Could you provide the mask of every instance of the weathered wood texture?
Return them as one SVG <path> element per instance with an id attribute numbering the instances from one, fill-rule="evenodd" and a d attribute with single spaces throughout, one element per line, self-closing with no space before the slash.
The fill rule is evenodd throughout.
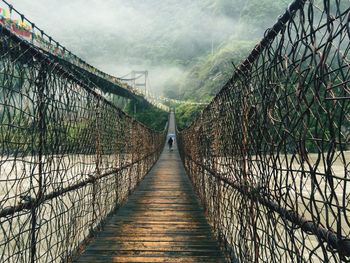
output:
<path id="1" fill-rule="evenodd" d="M 86 249 L 77 262 L 81 263 L 90 262 L 225 262 L 216 241 L 212 237 L 211 230 L 204 215 L 204 211 L 199 204 L 182 164 L 176 146 L 173 151 L 165 149 L 157 163 L 124 205 L 107 223 L 104 228 Z M 169 130 L 171 134 L 174 128 L 172 115 Z"/>

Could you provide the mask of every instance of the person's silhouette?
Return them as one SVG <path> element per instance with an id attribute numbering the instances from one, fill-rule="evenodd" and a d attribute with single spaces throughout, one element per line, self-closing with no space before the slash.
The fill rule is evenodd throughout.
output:
<path id="1" fill-rule="evenodd" d="M 173 140 L 171 136 L 168 141 L 169 150 L 172 150 L 173 142 Z"/>

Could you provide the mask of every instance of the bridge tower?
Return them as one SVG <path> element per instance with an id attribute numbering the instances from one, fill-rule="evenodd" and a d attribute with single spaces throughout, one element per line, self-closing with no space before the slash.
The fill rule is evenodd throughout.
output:
<path id="1" fill-rule="evenodd" d="M 134 88 L 140 89 L 145 93 L 143 94 L 147 94 L 147 86 L 148 74 L 148 70 L 143 70 L 145 71 L 133 71 L 131 72 L 132 86 Z"/>

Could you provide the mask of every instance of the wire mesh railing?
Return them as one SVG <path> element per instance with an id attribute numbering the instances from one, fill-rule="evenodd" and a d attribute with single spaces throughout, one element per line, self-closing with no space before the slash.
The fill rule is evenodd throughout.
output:
<path id="1" fill-rule="evenodd" d="M 0 262 L 64 262 L 69 260 L 98 228 L 108 215 L 118 207 L 153 165 L 158 158 L 165 139 L 165 133 L 152 131 L 126 115 L 96 92 L 99 88 L 86 79 L 80 79 L 54 60 L 46 53 L 15 35 L 10 29 L 1 26 L 0 37 Z"/>
<path id="2" fill-rule="evenodd" d="M 350 4 L 348 0 L 295 0 L 272 28 L 267 31 L 263 39 L 254 49 L 246 60 L 236 69 L 232 78 L 192 124 L 184 130 L 177 133 L 183 162 L 195 188 L 206 209 L 208 217 L 229 261 L 248 262 L 350 262 L 350 140 L 350 86 Z"/>

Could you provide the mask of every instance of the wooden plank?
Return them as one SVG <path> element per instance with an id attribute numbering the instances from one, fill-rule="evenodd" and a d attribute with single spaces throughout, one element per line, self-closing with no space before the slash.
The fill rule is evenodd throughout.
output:
<path id="1" fill-rule="evenodd" d="M 112 216 L 103 228 L 86 248 L 84 252 L 75 262 L 155 262 L 225 262 L 217 243 L 213 238 L 211 231 L 199 202 L 186 175 L 178 153 L 176 149 L 170 152 L 165 149 L 157 163 L 116 215 Z"/>
<path id="2" fill-rule="evenodd" d="M 87 258 L 83 258 L 77 261 L 77 262 L 82 263 L 99 262 L 103 263 L 108 262 L 116 262 L 139 263 L 148 263 L 163 262 L 172 263 L 176 262 L 189 263 L 210 262 L 215 263 L 226 262 L 220 257 L 215 257 L 217 258 L 203 256 L 201 257 L 158 257 L 160 256 L 154 257 L 142 257 L 144 256 L 138 257 L 140 256 L 126 257 L 118 256 L 112 257 L 108 257 L 95 256 L 97 255 Z"/>
<path id="3" fill-rule="evenodd" d="M 186 257 L 190 256 L 191 257 L 206 256 L 202 254 L 202 251 L 186 251 L 176 252 L 169 250 L 170 251 L 166 251 L 152 250 L 153 251 L 145 250 L 127 250 L 109 251 L 111 250 L 103 251 L 101 250 L 99 255 L 104 256 L 138 256 L 142 255 L 146 257 L 150 256 L 153 257 L 157 256 L 166 257 L 173 257 L 182 256 Z M 215 251 L 211 251 L 207 253 L 207 256 L 214 257 L 218 257 L 221 256 L 221 252 Z M 91 256 L 95 255 L 93 251 L 88 251 L 84 253 L 86 254 L 85 255 Z"/>
<path id="4" fill-rule="evenodd" d="M 92 255 L 89 257 L 82 258 L 76 261 L 80 263 L 95 262 L 118 262 L 139 263 L 169 262 L 167 263 L 180 262 L 192 263 L 195 262 L 197 263 L 202 262 L 210 262 L 215 263 L 226 262 L 220 256 L 216 257 L 210 256 L 201 256 L 195 257 L 187 256 L 177 257 L 179 256 L 173 257 L 166 257 L 158 256 L 154 257 L 148 256 L 147 257 L 143 256 L 102 256 Z"/>

